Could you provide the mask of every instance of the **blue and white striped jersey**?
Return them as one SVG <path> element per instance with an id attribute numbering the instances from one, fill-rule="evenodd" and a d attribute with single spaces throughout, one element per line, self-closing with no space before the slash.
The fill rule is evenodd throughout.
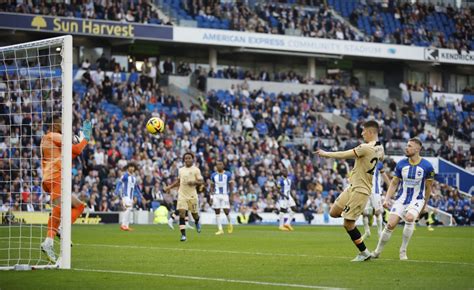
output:
<path id="1" fill-rule="evenodd" d="M 130 198 L 132 201 L 134 196 L 140 197 L 140 190 L 137 183 L 137 179 L 134 175 L 130 175 L 127 171 L 122 177 L 118 184 L 117 183 L 116 191 L 120 196 Z"/>
<path id="2" fill-rule="evenodd" d="M 430 179 L 434 179 L 435 174 L 434 169 L 431 163 L 425 159 L 423 157 L 418 164 L 410 164 L 408 157 L 399 161 L 396 166 L 395 174 L 400 180 L 396 197 L 395 199 L 403 202 L 403 204 L 410 204 L 413 199 L 420 200 L 424 200 L 425 184 L 426 180 Z"/>
<path id="3" fill-rule="evenodd" d="M 382 192 L 382 183 L 383 179 L 381 175 L 382 172 L 383 174 L 383 163 L 379 161 L 376 166 L 373 177 L 372 182 L 372 193 L 380 195 Z"/>
<path id="4" fill-rule="evenodd" d="M 285 177 L 280 177 L 277 184 L 280 190 L 280 198 L 289 199 L 291 196 L 292 179 L 290 177 L 284 178 Z"/>
<path id="5" fill-rule="evenodd" d="M 229 195 L 231 190 L 230 187 L 230 183 L 232 175 L 229 171 L 225 171 L 222 173 L 216 172 L 211 175 L 211 180 L 214 184 L 215 188 L 214 189 L 214 193 L 217 194 L 224 194 Z"/>

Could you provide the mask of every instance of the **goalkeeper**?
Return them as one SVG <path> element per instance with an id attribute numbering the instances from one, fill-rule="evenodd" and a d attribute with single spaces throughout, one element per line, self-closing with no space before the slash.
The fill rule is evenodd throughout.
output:
<path id="1" fill-rule="evenodd" d="M 62 130 L 61 126 L 62 122 L 61 118 L 54 118 L 48 133 L 42 137 L 41 144 L 42 173 L 43 175 L 42 184 L 43 190 L 51 195 L 52 212 L 48 220 L 48 227 L 47 236 L 41 245 L 41 249 L 47 256 L 50 261 L 56 263 L 56 256 L 53 249 L 54 237 L 57 235 L 61 217 L 61 172 L 62 168 L 61 163 L 62 135 Z M 86 146 L 91 137 L 92 131 L 92 126 L 89 121 L 85 121 L 80 134 L 80 143 L 72 145 L 72 158 L 76 158 Z M 71 223 L 74 223 L 77 218 L 82 214 L 85 206 L 76 196 L 72 195 L 71 198 L 72 209 L 71 214 Z"/>

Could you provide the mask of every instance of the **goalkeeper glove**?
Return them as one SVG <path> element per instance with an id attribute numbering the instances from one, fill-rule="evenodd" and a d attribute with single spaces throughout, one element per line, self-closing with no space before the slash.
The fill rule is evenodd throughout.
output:
<path id="1" fill-rule="evenodd" d="M 90 121 L 85 121 L 83 124 L 82 128 L 81 132 L 82 131 L 84 138 L 88 141 L 90 141 L 92 133 L 92 125 Z"/>

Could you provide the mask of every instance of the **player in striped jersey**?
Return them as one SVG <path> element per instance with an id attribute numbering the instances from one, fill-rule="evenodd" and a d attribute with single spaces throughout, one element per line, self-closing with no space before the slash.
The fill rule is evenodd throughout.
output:
<path id="1" fill-rule="evenodd" d="M 134 197 L 141 198 L 141 192 L 139 186 L 138 188 L 137 179 L 134 174 L 136 169 L 136 165 L 132 162 L 130 162 L 127 167 L 127 171 L 122 177 L 119 181 L 116 187 L 116 193 L 120 194 L 122 198 L 122 205 L 125 210 L 124 214 L 122 216 L 122 221 L 120 229 L 124 231 L 132 231 L 133 229 L 129 227 L 130 216 L 133 208 Z"/>
<path id="2" fill-rule="evenodd" d="M 279 194 L 278 201 L 277 205 L 279 209 L 279 229 L 283 231 L 294 231 L 293 227 L 291 226 L 291 222 L 296 211 L 296 204 L 291 194 L 292 184 L 292 179 L 288 176 L 288 172 L 286 168 L 282 168 L 282 177 L 279 178 L 277 185 L 280 191 Z M 284 221 L 284 216 L 286 212 L 288 214 L 286 224 Z"/>
<path id="3" fill-rule="evenodd" d="M 395 171 L 395 176 L 393 177 L 384 202 L 384 207 L 388 208 L 393 194 L 397 191 L 394 204 L 391 208 L 386 228 L 384 229 L 380 238 L 376 249 L 372 254 L 372 258 L 378 258 L 383 250 L 384 246 L 389 240 L 393 231 L 402 218 L 405 222 L 402 238 L 402 244 L 400 250 L 400 260 L 407 260 L 407 247 L 414 230 L 415 221 L 423 211 L 431 194 L 431 188 L 435 173 L 432 164 L 428 161 L 420 156 L 420 152 L 422 148 L 422 144 L 420 140 L 416 138 L 412 138 L 408 142 L 405 149 L 405 154 L 407 158 L 401 160 L 397 163 Z"/>
<path id="4" fill-rule="evenodd" d="M 218 230 L 215 235 L 220 235 L 224 234 L 222 226 L 220 212 L 222 208 L 226 216 L 228 223 L 228 230 L 227 228 L 229 234 L 233 232 L 233 227 L 230 218 L 229 214 L 230 206 L 229 197 L 234 184 L 231 173 L 224 170 L 224 163 L 221 161 L 216 161 L 216 167 L 217 171 L 211 175 L 211 186 L 212 204 L 212 208 L 215 210 Z"/>
<path id="5" fill-rule="evenodd" d="M 383 163 L 379 161 L 375 169 L 374 174 L 372 181 L 372 191 L 364 211 L 363 216 L 363 222 L 365 231 L 362 237 L 363 241 L 371 236 L 369 221 L 369 217 L 373 215 L 375 216 L 378 232 L 380 238 L 383 229 L 382 224 L 382 217 L 383 209 L 381 197 L 382 193 L 382 186 L 383 182 L 389 185 L 390 181 L 383 167 Z"/>

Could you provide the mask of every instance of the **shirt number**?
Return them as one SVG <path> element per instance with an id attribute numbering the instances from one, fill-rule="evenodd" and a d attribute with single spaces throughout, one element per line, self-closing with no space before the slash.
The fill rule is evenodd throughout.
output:
<path id="1" fill-rule="evenodd" d="M 378 159 L 376 158 L 374 158 L 370 160 L 371 165 L 372 163 L 374 164 L 372 168 L 373 169 L 368 170 L 367 172 L 368 174 L 373 175 L 374 173 L 375 167 L 376 169 Z"/>

